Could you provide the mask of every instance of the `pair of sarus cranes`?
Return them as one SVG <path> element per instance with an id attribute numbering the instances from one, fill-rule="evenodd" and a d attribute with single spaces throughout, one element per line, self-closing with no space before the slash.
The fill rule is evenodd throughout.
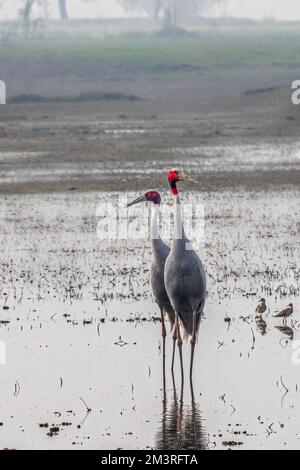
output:
<path id="1" fill-rule="evenodd" d="M 153 254 L 151 269 L 151 285 L 156 302 L 160 308 L 162 327 L 164 376 L 165 378 L 165 344 L 166 338 L 165 315 L 170 319 L 173 340 L 172 373 L 174 377 L 174 363 L 176 346 L 177 342 L 180 357 L 181 375 L 183 382 L 184 376 L 182 351 L 183 337 L 189 338 L 191 346 L 190 373 L 190 381 L 192 378 L 195 346 L 201 318 L 204 309 L 206 296 L 206 274 L 202 263 L 199 257 L 192 247 L 184 231 L 180 197 L 177 185 L 180 182 L 197 183 L 180 169 L 171 169 L 168 175 L 168 179 L 171 191 L 174 198 L 174 229 L 173 242 L 171 248 L 162 241 L 159 231 L 159 214 L 161 199 L 160 193 L 156 191 L 148 191 L 143 195 L 129 204 L 128 207 L 144 202 L 151 202 L 153 206 L 151 218 L 151 239 Z"/>

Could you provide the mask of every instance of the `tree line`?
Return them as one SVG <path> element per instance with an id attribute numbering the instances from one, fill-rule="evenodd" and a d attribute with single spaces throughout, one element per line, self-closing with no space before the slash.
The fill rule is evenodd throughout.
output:
<path id="1" fill-rule="evenodd" d="M 31 16 L 32 10 L 35 4 L 39 4 L 44 7 L 44 10 L 47 11 L 49 0 L 24 0 L 23 3 L 24 3 L 23 8 L 20 9 L 20 13 L 24 20 L 29 20 L 30 16 Z M 69 18 L 67 6 L 67 0 L 57 0 L 58 2 L 59 11 L 61 19 L 67 19 Z"/>
<path id="2" fill-rule="evenodd" d="M 176 26 L 178 22 L 182 20 L 186 17 L 202 16 L 208 11 L 211 6 L 218 6 L 221 12 L 225 7 L 226 0 L 138 0 L 116 0 L 126 13 L 139 14 L 144 14 L 155 19 L 163 17 L 166 27 L 172 27 Z M 67 20 L 69 17 L 69 12 L 70 0 L 19 0 L 19 16 L 26 20 L 30 19 L 35 6 L 40 6 L 44 11 L 46 17 L 49 13 L 50 7 L 57 4 L 61 20 Z M 108 0 L 82 0 L 82 9 L 84 18 L 84 3 L 88 1 L 98 2 L 105 2 Z M 0 0 L 0 9 L 3 4 L 8 0 Z"/>

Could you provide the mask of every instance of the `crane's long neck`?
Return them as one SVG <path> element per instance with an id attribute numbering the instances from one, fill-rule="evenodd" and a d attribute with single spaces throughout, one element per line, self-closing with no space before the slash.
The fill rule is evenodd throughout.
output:
<path id="1" fill-rule="evenodd" d="M 160 237 L 159 228 L 159 221 L 160 205 L 158 204 L 154 204 L 152 209 L 151 216 L 151 226 L 150 224 L 151 240 L 152 248 L 154 257 L 159 260 L 161 248 L 163 243 Z"/>
<path id="2" fill-rule="evenodd" d="M 182 214 L 181 201 L 178 189 L 177 188 L 176 183 L 172 183 L 171 186 L 171 190 L 174 200 L 174 233 L 173 240 L 184 242 L 185 238 L 184 228 L 183 223 Z"/>
<path id="3" fill-rule="evenodd" d="M 151 232 L 151 240 L 154 241 L 160 239 L 159 226 L 159 219 L 160 205 L 158 204 L 153 204 L 151 215 L 151 228 L 150 226 Z"/>

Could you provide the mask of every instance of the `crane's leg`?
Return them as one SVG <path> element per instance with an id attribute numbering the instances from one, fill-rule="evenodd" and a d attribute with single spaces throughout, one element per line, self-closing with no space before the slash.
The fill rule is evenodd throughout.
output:
<path id="1" fill-rule="evenodd" d="M 164 310 L 162 307 L 161 311 L 161 315 L 162 331 L 163 350 L 163 379 L 164 391 L 166 387 L 166 369 L 165 365 L 166 353 L 166 336 L 167 336 L 165 324 Z"/>
<path id="2" fill-rule="evenodd" d="M 194 389 L 192 377 L 190 381 L 190 386 L 191 394 L 192 404 L 194 404 L 195 400 Z"/>
<path id="3" fill-rule="evenodd" d="M 193 366 L 194 358 L 194 354 L 196 342 L 196 323 L 197 319 L 196 316 L 196 312 L 193 312 L 193 331 L 192 336 L 190 341 L 191 343 L 191 353 L 190 372 L 190 380 L 192 384 Z"/>
<path id="4" fill-rule="evenodd" d="M 164 310 L 162 307 L 161 311 L 161 315 L 162 331 L 162 337 L 165 338 L 166 338 L 167 334 L 166 332 L 165 321 Z"/>
<path id="5" fill-rule="evenodd" d="M 176 313 L 176 317 L 177 333 L 177 343 L 179 351 L 180 360 L 181 372 L 182 386 L 183 388 L 184 376 L 183 362 L 182 351 L 182 344 L 183 344 L 181 336 L 180 329 L 179 315 L 180 314 Z"/>
<path id="6" fill-rule="evenodd" d="M 175 353 L 177 337 L 177 329 L 178 331 L 177 325 L 178 319 L 176 315 L 175 317 L 175 321 L 173 331 L 173 346 L 172 361 L 172 365 L 171 369 L 173 378 L 174 378 L 174 369 L 175 357 Z"/>

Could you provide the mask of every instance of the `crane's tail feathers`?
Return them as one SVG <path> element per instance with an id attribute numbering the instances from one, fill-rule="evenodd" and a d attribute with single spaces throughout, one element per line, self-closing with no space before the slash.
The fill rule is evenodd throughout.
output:
<path id="1" fill-rule="evenodd" d="M 185 323 L 180 318 L 180 326 L 182 338 L 187 342 L 191 338 L 192 334 L 192 325 Z"/>
<path id="2" fill-rule="evenodd" d="M 192 337 L 193 333 L 193 315 L 192 313 L 188 315 L 186 315 L 184 321 L 180 316 L 180 323 L 182 338 L 186 341 L 187 341 Z M 201 317 L 201 315 L 197 315 L 196 333 L 197 333 L 199 329 Z"/>
<path id="3" fill-rule="evenodd" d="M 166 314 L 169 320 L 170 326 L 170 332 L 172 333 L 174 328 L 175 322 L 175 320 L 174 315 L 171 314 L 167 312 L 165 312 L 165 316 Z"/>
<path id="4" fill-rule="evenodd" d="M 191 336 L 191 334 L 187 331 L 182 322 L 181 321 L 180 327 L 181 325 L 181 335 L 183 339 L 186 343 L 188 342 Z"/>

